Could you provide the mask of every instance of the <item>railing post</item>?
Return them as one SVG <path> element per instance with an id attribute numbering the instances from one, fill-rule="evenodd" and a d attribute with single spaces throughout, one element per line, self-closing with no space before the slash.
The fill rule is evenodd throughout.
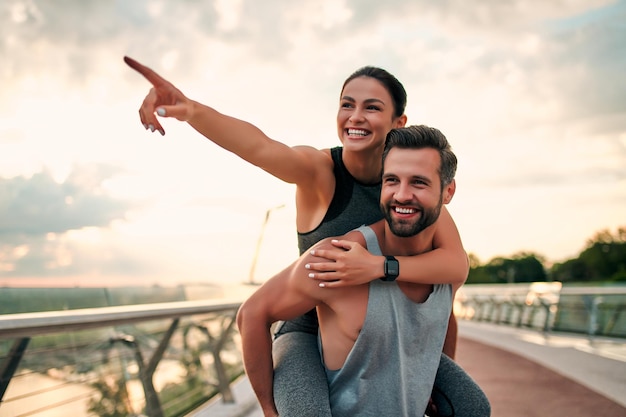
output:
<path id="1" fill-rule="evenodd" d="M 622 304 L 622 305 L 618 306 L 613 313 L 607 323 L 605 328 L 602 335 L 609 336 L 613 329 L 615 325 L 618 321 L 623 311 L 626 311 L 626 305 Z"/>
<path id="2" fill-rule="evenodd" d="M 139 370 L 139 376 L 144 392 L 144 396 L 146 403 L 146 412 L 148 416 L 163 417 L 163 413 L 161 403 L 153 383 L 152 376 L 148 371 L 144 361 L 143 356 L 139 347 L 138 344 L 134 343 L 133 348 L 136 360 Z"/>
<path id="3" fill-rule="evenodd" d="M 144 395 L 146 402 L 146 412 L 149 417 L 164 417 L 161 403 L 153 383 L 154 372 L 164 353 L 174 332 L 179 324 L 180 319 L 177 318 L 172 322 L 149 361 L 145 363 L 140 347 L 134 337 L 130 336 L 121 336 L 110 339 L 111 343 L 118 341 L 133 349 L 139 372 L 139 377 L 144 391 Z"/>
<path id="4" fill-rule="evenodd" d="M 2 401 L 3 397 L 14 374 L 23 356 L 29 342 L 31 338 L 27 337 L 18 339 L 14 342 L 7 356 L 0 369 L 0 404 Z"/>
<path id="5" fill-rule="evenodd" d="M 236 315 L 236 311 L 229 317 L 229 321 L 226 327 L 222 327 L 221 332 L 218 338 L 215 338 L 206 327 L 198 325 L 196 327 L 206 335 L 209 341 L 209 345 L 213 357 L 218 383 L 218 388 L 221 394 L 223 403 L 234 403 L 235 401 L 230 386 L 230 382 L 223 363 L 221 359 L 221 352 L 235 323 Z"/>
<path id="6" fill-rule="evenodd" d="M 546 315 L 544 324 L 543 328 L 543 332 L 546 333 L 550 332 L 552 327 L 550 323 L 551 323 L 552 315 L 552 303 L 548 302 L 547 302 L 541 298 L 540 297 L 540 302 L 543 307 L 544 307 L 546 311 Z"/>
<path id="7" fill-rule="evenodd" d="M 513 309 L 517 312 L 517 316 L 515 318 L 515 322 L 513 322 L 513 317 L 511 317 L 511 321 L 510 324 L 514 325 L 517 327 L 521 327 L 523 319 L 524 312 L 525 306 L 525 299 L 520 299 L 519 295 L 518 297 L 514 296 L 512 297 Z"/>
<path id="8" fill-rule="evenodd" d="M 597 333 L 599 326 L 599 316 L 599 305 L 603 303 L 603 296 L 598 296 L 593 295 L 585 298 L 586 304 L 589 310 L 588 331 L 588 335 L 593 338 Z M 591 297 L 591 301 L 589 301 L 589 297 Z"/>
<path id="9" fill-rule="evenodd" d="M 139 370 L 137 377 L 142 385 L 145 397 L 144 412 L 148 417 L 162 417 L 165 412 L 162 408 L 161 399 L 156 392 L 153 381 L 156 369 L 170 343 L 181 317 L 205 316 L 212 314 L 219 314 L 222 333 L 215 339 L 210 339 L 213 345 L 212 349 L 219 353 L 224 349 L 229 333 L 233 326 L 236 312 L 241 303 L 240 299 L 206 300 L 116 306 L 47 312 L 48 311 L 0 315 L 0 339 L 10 341 L 9 352 L 0 359 L 0 400 L 28 403 L 30 395 L 34 397 L 37 393 L 7 398 L 12 392 L 6 389 L 11 381 L 20 375 L 15 375 L 31 338 L 42 335 L 58 334 L 120 326 L 151 321 L 168 319 L 172 325 L 160 336 L 161 340 L 156 349 L 150 349 L 153 354 L 146 362 L 135 337 L 128 335 L 111 336 L 105 346 L 91 347 L 85 360 L 90 361 L 97 350 L 121 342 L 130 349 Z M 216 370 L 224 370 L 219 374 L 221 392 L 224 399 L 232 401 L 229 384 L 229 376 L 225 373 L 226 368 L 217 355 Z M 109 386 L 108 381 L 103 381 L 104 389 L 101 393 L 103 399 L 107 395 Z M 94 395 L 101 388 L 93 385 Z M 81 372 L 77 366 L 70 372 Z M 91 400 L 97 402 L 95 395 Z M 75 358 L 74 365 L 79 365 Z M 104 361 L 109 360 L 106 354 Z M 117 395 L 113 390 L 110 394 Z M 69 335 L 70 340 L 75 336 Z M 83 400 L 82 396 L 76 400 Z M 65 406 L 64 402 L 59 407 Z"/>

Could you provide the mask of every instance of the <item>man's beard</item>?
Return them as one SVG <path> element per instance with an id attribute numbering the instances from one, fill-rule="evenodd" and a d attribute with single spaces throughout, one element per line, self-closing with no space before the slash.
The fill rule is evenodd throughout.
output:
<path id="1" fill-rule="evenodd" d="M 439 216 L 442 206 L 442 199 L 441 197 L 436 207 L 426 209 L 421 206 L 414 207 L 421 212 L 419 219 L 413 220 L 396 219 L 391 216 L 391 204 L 385 205 L 381 204 L 381 209 L 392 233 L 399 237 L 411 237 L 416 235 L 428 227 L 435 223 Z"/>

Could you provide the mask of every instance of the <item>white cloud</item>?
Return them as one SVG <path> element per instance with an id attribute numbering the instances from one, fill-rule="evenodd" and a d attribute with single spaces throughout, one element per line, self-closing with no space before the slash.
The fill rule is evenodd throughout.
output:
<path id="1" fill-rule="evenodd" d="M 6 179 L 46 171 L 60 183 L 78 166 L 116 166 L 124 169 L 100 183 L 102 191 L 111 198 L 139 200 L 142 205 L 126 213 L 128 220 L 116 222 L 95 241 L 76 231 L 53 242 L 33 242 L 30 249 L 59 246 L 57 270 L 76 271 L 98 264 L 99 245 L 107 248 L 99 272 L 92 267 L 91 274 L 124 274 L 124 266 L 135 275 L 168 277 L 176 274 L 212 280 L 245 275 L 258 231 L 254 224 L 268 207 L 293 203 L 293 189 L 208 142 L 187 125 L 166 119 L 166 137 L 144 132 L 136 113 L 149 84 L 121 62 L 123 54 L 135 57 L 177 84 L 188 96 L 260 126 L 268 135 L 286 143 L 330 147 L 338 143 L 334 123 L 338 93 L 344 79 L 358 67 L 368 64 L 383 66 L 402 79 L 409 94 L 408 122 L 438 126 L 449 137 L 460 159 L 459 190 L 451 209 L 463 234 L 467 249 L 483 259 L 533 249 L 552 259 L 573 256 L 597 229 L 622 226 L 626 202 L 624 182 L 626 113 L 623 49 L 624 2 L 582 0 L 493 2 L 367 1 L 228 1 L 204 2 L 134 1 L 130 2 L 9 0 L 0 4 L 0 85 L 0 175 Z M 261 277 L 285 265 L 284 247 L 296 250 L 293 206 L 273 217 L 277 230 L 264 244 Z M 0 249 L 0 269 L 3 254 L 25 255 L 13 247 Z M 238 232 L 234 242 L 227 239 L 228 231 Z"/>

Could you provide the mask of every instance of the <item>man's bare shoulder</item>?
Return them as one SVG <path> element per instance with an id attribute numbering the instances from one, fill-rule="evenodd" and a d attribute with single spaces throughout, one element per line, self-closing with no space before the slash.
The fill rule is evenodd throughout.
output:
<path id="1" fill-rule="evenodd" d="M 319 249 L 339 251 L 342 251 L 343 249 L 337 247 L 332 244 L 332 240 L 343 240 L 355 242 L 360 244 L 365 247 L 366 245 L 365 239 L 362 233 L 356 230 L 352 230 L 352 231 L 340 236 L 329 237 L 321 240 L 311 247 L 308 252 L 310 255 L 310 252 Z"/>

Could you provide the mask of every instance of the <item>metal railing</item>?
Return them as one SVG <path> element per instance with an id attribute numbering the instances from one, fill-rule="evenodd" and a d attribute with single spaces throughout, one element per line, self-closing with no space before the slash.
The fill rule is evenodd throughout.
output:
<path id="1" fill-rule="evenodd" d="M 234 329 L 236 312 L 244 299 L 215 299 L 0 315 L 0 417 L 41 416 L 51 409 L 58 415 L 140 416 L 160 417 L 183 416 L 219 392 L 224 403 L 234 401 L 229 383 L 243 372 L 239 335 Z M 561 287 L 557 282 L 507 285 L 466 285 L 458 292 L 454 311 L 460 319 L 485 321 L 540 330 L 585 333 L 591 336 L 606 336 L 626 337 L 626 287 Z"/>
<path id="2" fill-rule="evenodd" d="M 0 358 L 0 416 L 36 415 L 54 407 L 67 407 L 75 401 L 90 409 L 92 415 L 125 415 L 105 410 L 107 402 L 114 403 L 110 408 L 124 406 L 128 415 L 147 415 L 151 417 L 163 417 L 177 413 L 166 413 L 161 398 L 164 389 L 155 387 L 158 366 L 163 364 L 163 358 L 179 356 L 185 364 L 186 377 L 199 375 L 204 367 L 200 352 L 208 352 L 213 366 L 213 377 L 217 380 L 216 387 L 225 402 L 234 401 L 229 384 L 234 375 L 229 375 L 222 357 L 230 345 L 230 355 L 241 351 L 234 340 L 236 333 L 232 331 L 235 323 L 235 315 L 243 300 L 218 300 L 188 301 L 47 312 L 8 314 L 0 316 L 0 348 L 4 351 Z M 39 374 L 47 378 L 54 373 L 58 383 L 39 389 L 27 389 L 33 376 Z M 143 393 L 143 399 L 131 404 L 129 391 L 137 391 L 124 382 L 139 380 Z M 36 396 L 56 391 L 57 397 L 51 404 L 41 404 Z M 24 389 L 17 389 L 11 394 L 12 382 L 24 377 Z M 61 398 L 60 392 L 73 385 L 79 385 L 68 398 Z M 115 378 L 112 363 L 115 359 L 121 369 Z M 124 347 L 114 359 L 110 353 L 119 347 Z M 18 412 L 10 403 L 22 403 Z M 107 398 L 106 394 L 117 395 L 116 399 Z M 24 404 L 31 405 L 26 411 Z M 189 348 L 195 343 L 196 349 Z M 117 382 L 109 382 L 117 377 Z M 83 415 L 89 414 L 85 409 Z"/>
<path id="3" fill-rule="evenodd" d="M 559 331 L 586 334 L 590 336 L 626 337 L 626 286 L 562 286 L 560 282 L 543 283 L 485 285 L 477 284 L 464 286 L 459 290 L 455 303 L 455 314 L 462 319 L 481 321 L 531 328 L 543 331 Z"/>

